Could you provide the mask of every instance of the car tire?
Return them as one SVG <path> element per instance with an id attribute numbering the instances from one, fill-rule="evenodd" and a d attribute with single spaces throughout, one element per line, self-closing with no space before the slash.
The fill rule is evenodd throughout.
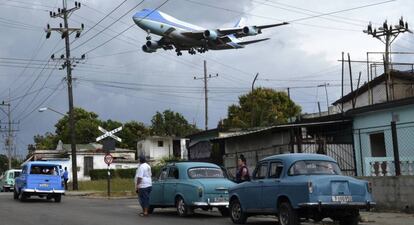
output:
<path id="1" fill-rule="evenodd" d="M 153 214 L 154 210 L 154 206 L 152 206 L 150 205 L 148 209 L 148 214 Z"/>
<path id="2" fill-rule="evenodd" d="M 16 189 L 17 188 L 14 188 L 13 195 L 13 199 L 16 200 L 19 198 L 19 194 Z"/>
<path id="3" fill-rule="evenodd" d="M 237 199 L 235 199 L 230 202 L 230 209 L 229 211 L 231 220 L 236 224 L 245 224 L 247 220 L 247 214 L 243 212 L 243 210 L 240 201 Z"/>
<path id="4" fill-rule="evenodd" d="M 54 198 L 54 200 L 56 203 L 60 203 L 61 201 L 61 197 L 63 197 L 59 194 L 58 196 L 57 194 Z"/>
<path id="5" fill-rule="evenodd" d="M 339 220 L 339 224 L 342 225 L 358 225 L 359 223 L 360 215 L 359 217 L 359 212 L 357 211 L 353 212 L 352 211 L 351 215 L 344 217 Z"/>
<path id="6" fill-rule="evenodd" d="M 224 217 L 228 217 L 230 214 L 229 208 L 225 207 L 219 207 L 218 209 L 222 216 Z"/>
<path id="7" fill-rule="evenodd" d="M 180 217 L 184 217 L 189 216 L 192 212 L 191 208 L 188 206 L 186 204 L 184 200 L 181 196 L 178 196 L 176 199 L 176 205 L 177 213 Z"/>
<path id="8" fill-rule="evenodd" d="M 29 196 L 25 193 L 21 191 L 20 190 L 19 197 L 20 201 L 23 202 L 27 201 L 28 197 Z"/>
<path id="9" fill-rule="evenodd" d="M 300 222 L 297 211 L 293 209 L 290 203 L 288 202 L 282 202 L 279 204 L 278 211 L 278 216 L 279 224 L 282 225 L 299 225 L 300 223 Z"/>
<path id="10" fill-rule="evenodd" d="M 10 192 L 11 188 L 10 190 L 10 187 L 5 187 L 7 188 L 3 188 L 4 192 Z"/>

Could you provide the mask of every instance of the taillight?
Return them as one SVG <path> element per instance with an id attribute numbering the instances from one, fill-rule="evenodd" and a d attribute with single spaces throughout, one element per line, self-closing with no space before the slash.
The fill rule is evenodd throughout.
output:
<path id="1" fill-rule="evenodd" d="M 373 183 L 369 182 L 367 184 L 367 189 L 369 193 L 372 193 L 372 184 Z"/>
<path id="2" fill-rule="evenodd" d="M 313 193 L 313 185 L 311 181 L 308 181 L 308 190 L 310 194 Z"/>

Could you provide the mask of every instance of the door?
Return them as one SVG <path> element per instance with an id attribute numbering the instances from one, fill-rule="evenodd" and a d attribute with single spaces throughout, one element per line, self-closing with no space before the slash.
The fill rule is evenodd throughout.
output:
<path id="1" fill-rule="evenodd" d="M 277 202 L 277 198 L 280 192 L 281 186 L 281 177 L 283 169 L 283 163 L 281 162 L 275 161 L 277 162 L 272 162 L 270 163 L 269 174 L 268 178 L 264 180 L 262 191 L 262 195 L 263 209 L 266 212 L 276 212 Z"/>
<path id="2" fill-rule="evenodd" d="M 268 162 L 261 162 L 256 168 L 254 172 L 252 177 L 252 181 L 247 184 L 246 189 L 245 196 L 246 200 L 245 203 L 245 207 L 247 211 L 254 212 L 260 212 L 263 206 L 262 201 L 262 189 L 263 183 L 267 176 L 268 170 Z"/>
<path id="3" fill-rule="evenodd" d="M 168 169 L 169 168 L 166 167 L 162 168 L 161 172 L 157 180 L 153 182 L 152 187 L 152 189 L 150 199 L 150 204 L 153 205 L 164 205 L 164 199 L 163 201 L 164 193 L 164 183 L 166 178 L 167 178 L 168 173 Z"/>
<path id="4" fill-rule="evenodd" d="M 175 205 L 175 198 L 178 180 L 179 178 L 179 171 L 177 167 L 176 166 L 172 166 L 169 168 L 168 175 L 164 183 L 164 203 L 167 205 Z"/>

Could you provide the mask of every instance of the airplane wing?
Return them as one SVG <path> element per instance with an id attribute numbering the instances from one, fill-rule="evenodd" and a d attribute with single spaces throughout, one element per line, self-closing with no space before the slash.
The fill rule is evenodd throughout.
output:
<path id="1" fill-rule="evenodd" d="M 253 40 L 249 41 L 239 42 L 236 44 L 242 45 L 246 45 L 255 43 L 265 41 L 271 39 L 269 38 L 264 38 L 262 39 Z"/>

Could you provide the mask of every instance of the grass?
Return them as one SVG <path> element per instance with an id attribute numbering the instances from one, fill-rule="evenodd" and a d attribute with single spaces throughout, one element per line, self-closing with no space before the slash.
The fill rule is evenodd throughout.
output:
<path id="1" fill-rule="evenodd" d="M 132 179 L 123 179 L 117 178 L 115 179 L 111 179 L 111 195 L 116 196 L 134 195 L 135 191 L 134 180 Z M 81 181 L 78 183 L 79 187 L 79 191 L 91 192 L 95 192 L 98 194 L 105 194 L 106 196 L 107 188 L 107 180 L 94 180 L 90 181 Z"/>

